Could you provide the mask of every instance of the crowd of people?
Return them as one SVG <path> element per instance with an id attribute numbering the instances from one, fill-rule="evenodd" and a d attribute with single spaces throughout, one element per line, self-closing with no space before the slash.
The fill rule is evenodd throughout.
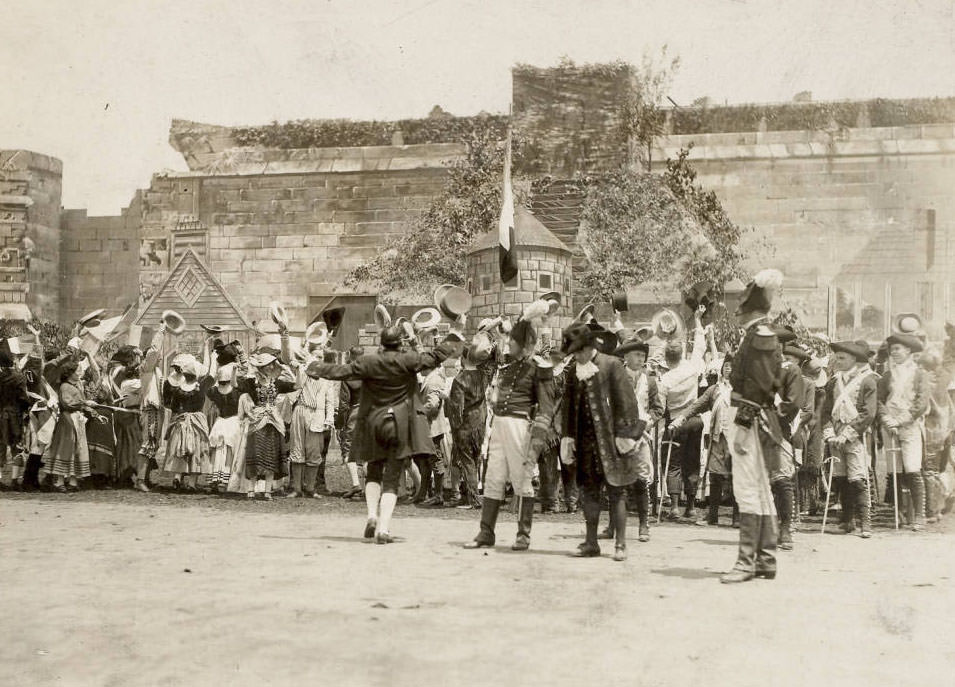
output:
<path id="1" fill-rule="evenodd" d="M 498 513 L 510 497 L 518 519 L 514 550 L 529 549 L 534 514 L 583 511 L 587 533 L 575 556 L 599 557 L 601 539 L 613 540 L 615 561 L 627 559 L 627 514 L 636 512 L 640 542 L 649 541 L 652 518 L 718 526 L 722 506 L 731 506 L 731 525 L 740 529 L 739 560 L 723 582 L 775 577 L 775 549 L 792 549 L 794 522 L 839 506 L 841 532 L 872 536 L 871 511 L 880 502 L 892 505 L 897 522 L 917 531 L 952 508 L 954 479 L 950 457 L 955 415 L 955 387 L 940 346 L 930 345 L 916 326 L 893 332 L 876 351 L 865 341 L 833 341 L 824 351 L 768 317 L 781 274 L 762 271 L 749 284 L 736 314 L 742 339 L 733 351 L 720 351 L 704 303 L 695 303 L 688 337 L 671 325 L 634 332 L 601 326 L 589 307 L 552 343 L 538 332 L 559 304 L 554 293 L 529 305 L 515 323 L 503 316 L 481 320 L 469 341 L 456 326 L 439 338 L 436 327 L 383 321 L 378 350 L 333 351 L 334 331 L 323 320 L 294 342 L 280 317 L 278 334 L 262 337 L 251 353 L 213 334 L 206 338 L 200 357 L 170 349 L 166 316 L 147 349 L 124 345 L 106 359 L 75 338 L 61 351 L 44 350 L 41 341 L 23 357 L 0 345 L 0 443 L 4 489 L 69 491 L 127 486 L 148 493 L 153 470 L 170 474 L 176 491 L 204 490 L 270 500 L 279 492 L 290 498 L 330 496 L 324 480 L 329 446 L 336 440 L 351 482 L 343 498 L 364 496 L 368 510 L 364 536 L 386 544 L 402 482 L 413 504 L 481 510 L 478 534 L 468 548 L 494 547 Z M 601 509 L 609 509 L 609 526 L 599 530 Z"/>

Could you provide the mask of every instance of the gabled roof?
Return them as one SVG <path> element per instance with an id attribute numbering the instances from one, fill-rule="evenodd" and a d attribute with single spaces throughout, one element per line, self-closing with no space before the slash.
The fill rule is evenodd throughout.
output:
<path id="1" fill-rule="evenodd" d="M 895 224 L 887 226 L 878 231 L 856 255 L 842 267 L 838 274 L 839 277 L 856 276 L 878 276 L 892 274 L 926 273 L 927 269 L 928 232 Z"/>
<path id="2" fill-rule="evenodd" d="M 538 219 L 523 206 L 515 206 L 515 247 L 539 247 L 560 250 L 570 253 L 570 248 L 559 239 Z M 489 249 L 497 246 L 499 239 L 497 229 L 492 229 L 476 239 L 468 251 L 469 254 Z"/>
<path id="3" fill-rule="evenodd" d="M 156 325 L 165 310 L 174 310 L 184 317 L 187 331 L 199 330 L 201 324 L 221 326 L 228 330 L 253 330 L 250 322 L 225 289 L 195 252 L 189 248 L 172 269 L 169 275 L 139 314 L 135 324 Z"/>

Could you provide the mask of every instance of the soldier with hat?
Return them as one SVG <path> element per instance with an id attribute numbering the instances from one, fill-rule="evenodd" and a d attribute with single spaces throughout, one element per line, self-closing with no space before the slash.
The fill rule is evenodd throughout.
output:
<path id="1" fill-rule="evenodd" d="M 646 365 L 649 355 L 649 344 L 637 335 L 621 344 L 613 353 L 623 359 L 627 375 L 635 394 L 637 405 L 638 417 L 645 421 L 648 428 L 654 426 L 664 414 L 664 404 L 658 392 L 656 376 L 648 374 Z M 650 540 L 649 519 L 649 489 L 654 477 L 653 454 L 648 435 L 644 433 L 638 442 L 637 449 L 639 476 L 632 489 L 635 498 L 639 522 L 639 541 L 645 542 Z M 607 538 L 612 538 L 612 532 L 607 531 Z"/>
<path id="2" fill-rule="evenodd" d="M 564 435 L 561 441 L 561 458 L 564 463 L 575 463 L 578 487 L 586 525 L 586 537 L 575 555 L 579 557 L 599 557 L 598 528 L 601 489 L 606 488 L 610 503 L 610 515 L 616 537 L 614 561 L 626 560 L 626 488 L 646 474 L 638 453 L 638 445 L 647 423 L 640 417 L 633 386 L 620 359 L 600 352 L 600 338 L 611 333 L 576 322 L 564 330 L 562 352 L 574 356 L 566 371 L 566 382 L 562 402 L 562 424 Z"/>
<path id="3" fill-rule="evenodd" d="M 463 480 L 465 492 L 462 496 L 460 507 L 481 508 L 481 501 L 478 490 L 478 467 L 487 427 L 487 389 L 493 375 L 495 365 L 494 356 L 496 351 L 488 335 L 479 331 L 473 338 L 462 359 L 461 369 L 452 382 L 446 404 L 446 413 L 452 437 L 451 462 L 456 474 L 460 474 Z"/>
<path id="4" fill-rule="evenodd" d="M 782 363 L 782 356 L 775 332 L 769 325 L 768 315 L 774 297 L 782 283 L 782 275 L 777 269 L 759 271 L 746 287 L 735 315 L 745 334 L 735 357 L 730 379 L 732 388 L 731 403 L 736 410 L 730 448 L 733 461 L 734 494 L 740 509 L 739 543 L 737 560 L 732 570 L 720 578 L 722 583 L 737 583 L 749 581 L 756 577 L 773 580 L 776 574 L 775 550 L 778 536 L 776 512 L 769 480 L 777 454 L 776 447 L 782 440 L 774 405 L 775 390 Z"/>
<path id="5" fill-rule="evenodd" d="M 833 479 L 837 479 L 842 503 L 842 530 L 848 534 L 855 530 L 854 513 L 858 514 L 861 525 L 861 537 L 871 537 L 871 530 L 868 486 L 868 455 L 862 435 L 875 422 L 877 407 L 877 377 L 868 365 L 870 353 L 868 345 L 865 341 L 843 341 L 831 343 L 833 375 L 826 385 L 826 393 L 820 418 L 823 426 L 823 438 L 828 444 L 831 454 Z"/>
<path id="6" fill-rule="evenodd" d="M 922 473 L 923 448 L 922 419 L 928 410 L 928 401 L 931 394 L 930 382 L 925 370 L 918 366 L 913 354 L 923 351 L 923 343 L 916 335 L 908 333 L 895 333 L 887 338 L 888 350 L 888 361 L 885 373 L 878 383 L 878 415 L 883 435 L 884 444 L 895 458 L 893 465 L 896 473 L 901 472 L 910 494 L 910 503 L 906 505 L 907 519 L 915 531 L 921 530 L 925 520 L 925 491 Z"/>
<path id="7" fill-rule="evenodd" d="M 356 426 L 363 429 L 354 435 L 350 451 L 367 464 L 365 493 L 368 516 L 364 532 L 365 538 L 374 538 L 377 544 L 387 544 L 395 541 L 390 532 L 390 522 L 397 500 L 397 489 L 404 461 L 414 455 L 428 454 L 433 452 L 428 424 L 423 415 L 418 413 L 416 399 L 419 372 L 435 368 L 454 353 L 455 345 L 444 341 L 429 352 L 402 351 L 403 332 L 396 325 L 388 325 L 381 331 L 379 352 L 360 356 L 346 364 L 333 364 L 315 361 L 305 370 L 308 377 L 343 381 L 362 380 L 359 405 L 355 418 Z"/>
<path id="8" fill-rule="evenodd" d="M 545 446 L 554 411 L 553 369 L 550 361 L 534 355 L 537 339 L 536 322 L 549 312 L 549 306 L 544 300 L 529 305 L 522 317 L 511 329 L 508 341 L 509 351 L 496 375 L 496 382 L 492 382 L 491 409 L 493 416 L 488 447 L 488 463 L 486 472 L 479 535 L 464 548 L 494 547 L 495 541 L 495 527 L 499 510 L 504 500 L 506 482 L 510 482 L 519 501 L 518 534 L 512 549 L 522 551 L 529 548 L 534 506 L 533 472 L 539 454 Z"/>
<path id="9" fill-rule="evenodd" d="M 800 358 L 794 352 L 801 350 L 795 345 L 796 335 L 791 327 L 776 328 L 777 340 L 782 347 L 783 357 L 775 387 L 775 409 L 783 440 L 775 448 L 776 453 L 775 468 L 769 476 L 779 522 L 778 549 L 790 551 L 793 547 L 791 522 L 795 512 L 795 485 L 796 465 L 792 433 L 806 400 L 804 384 L 799 364 L 793 360 Z"/>

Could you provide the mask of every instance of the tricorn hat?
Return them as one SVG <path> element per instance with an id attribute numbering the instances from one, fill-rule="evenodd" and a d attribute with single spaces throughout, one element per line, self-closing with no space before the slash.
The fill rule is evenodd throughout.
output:
<path id="1" fill-rule="evenodd" d="M 567 354 L 573 353 L 587 346 L 593 346 L 602 352 L 613 351 L 616 347 L 617 338 L 613 333 L 605 329 L 593 320 L 591 323 L 574 322 L 563 330 L 561 352 Z"/>
<path id="2" fill-rule="evenodd" d="M 830 343 L 830 349 L 834 352 L 842 352 L 850 354 L 860 362 L 868 362 L 870 353 L 868 345 L 863 342 L 851 341 L 838 341 Z"/>

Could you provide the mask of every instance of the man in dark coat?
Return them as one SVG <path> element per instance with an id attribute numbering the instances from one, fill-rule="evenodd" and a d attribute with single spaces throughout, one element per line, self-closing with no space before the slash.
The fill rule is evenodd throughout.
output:
<path id="1" fill-rule="evenodd" d="M 364 428 L 354 438 L 350 450 L 367 463 L 365 492 L 368 516 L 364 534 L 365 538 L 374 538 L 379 545 L 394 542 L 389 532 L 390 521 L 397 501 L 397 490 L 403 461 L 414 455 L 426 454 L 433 450 L 428 423 L 417 401 L 418 372 L 435 368 L 455 352 L 455 345 L 444 341 L 429 352 L 401 351 L 402 337 L 400 329 L 391 325 L 381 332 L 379 353 L 363 355 L 347 364 L 311 363 L 305 372 L 311 377 L 345 381 L 362 380 L 359 406 L 356 415 L 356 426 Z"/>
<path id="2" fill-rule="evenodd" d="M 783 440 L 774 404 L 776 387 L 782 365 L 782 356 L 776 333 L 769 325 L 768 315 L 774 295 L 781 286 L 782 274 L 776 270 L 763 270 L 748 284 L 736 312 L 737 319 L 745 334 L 734 360 L 730 381 L 732 388 L 731 404 L 736 409 L 730 449 L 732 457 L 734 492 L 740 511 L 740 523 L 738 557 L 733 569 L 721 577 L 722 583 L 741 583 L 755 578 L 774 579 L 776 574 L 775 552 L 778 534 L 776 511 L 768 477 L 777 468 L 778 449 Z"/>
<path id="3" fill-rule="evenodd" d="M 6 350 L 0 350 L 0 467 L 7 461 L 7 451 L 9 447 L 11 457 L 15 457 L 22 440 L 25 415 L 29 409 L 30 403 L 27 393 L 27 377 L 14 366 L 13 356 Z M 12 473 L 11 485 L 15 487 L 19 486 L 17 467 Z"/>
<path id="4" fill-rule="evenodd" d="M 597 539 L 601 489 L 606 488 L 610 503 L 610 514 L 616 538 L 614 561 L 626 560 L 626 488 L 640 477 L 638 444 L 647 423 L 639 417 L 637 401 L 632 384 L 620 359 L 597 351 L 598 338 L 612 334 L 582 323 L 575 323 L 564 330 L 562 352 L 575 356 L 566 371 L 566 380 L 562 403 L 562 424 L 564 435 L 561 444 L 561 460 L 566 463 L 576 462 L 578 486 L 586 524 L 586 538 L 575 555 L 579 557 L 595 557 L 601 555 Z"/>

